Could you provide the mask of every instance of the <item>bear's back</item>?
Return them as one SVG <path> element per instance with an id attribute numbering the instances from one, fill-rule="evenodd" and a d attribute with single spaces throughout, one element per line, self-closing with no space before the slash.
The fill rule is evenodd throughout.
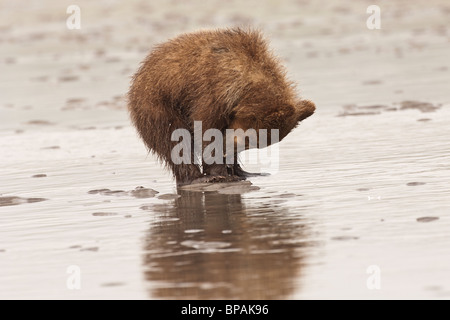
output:
<path id="1" fill-rule="evenodd" d="M 135 77 L 136 80 L 147 88 L 151 87 L 160 93 L 164 92 L 173 99 L 188 101 L 197 101 L 209 98 L 210 102 L 219 101 L 229 106 L 234 104 L 242 95 L 251 83 L 261 81 L 274 83 L 279 82 L 284 85 L 284 71 L 274 56 L 268 51 L 266 43 L 258 31 L 237 29 L 202 31 L 182 35 L 156 46 L 146 59 Z"/>

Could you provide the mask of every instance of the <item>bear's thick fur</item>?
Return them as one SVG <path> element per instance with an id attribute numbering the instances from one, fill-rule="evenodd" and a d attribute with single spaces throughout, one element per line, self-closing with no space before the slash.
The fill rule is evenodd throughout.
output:
<path id="1" fill-rule="evenodd" d="M 199 166 L 192 161 L 191 164 L 174 164 L 171 158 L 171 151 L 178 141 L 170 141 L 173 130 L 183 128 L 189 130 L 193 136 L 194 121 L 202 121 L 203 132 L 210 128 L 216 128 L 225 133 L 225 129 L 279 129 L 279 140 L 283 139 L 301 121 L 314 113 L 315 105 L 311 101 L 299 99 L 296 95 L 293 83 L 287 80 L 284 69 L 278 60 L 269 50 L 266 42 L 258 31 L 235 28 L 199 32 L 184 34 L 157 46 L 146 58 L 133 78 L 128 95 L 128 107 L 132 121 L 145 144 L 164 163 L 172 170 L 178 185 L 202 181 L 231 181 L 245 178 L 246 174 L 236 161 L 234 165 L 216 164 Z"/>

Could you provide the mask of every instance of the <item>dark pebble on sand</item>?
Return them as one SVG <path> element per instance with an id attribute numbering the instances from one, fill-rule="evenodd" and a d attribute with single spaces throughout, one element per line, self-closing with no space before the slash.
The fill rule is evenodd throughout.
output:
<path id="1" fill-rule="evenodd" d="M 406 186 L 416 186 L 423 185 L 426 183 L 424 182 L 410 182 L 406 184 L 408 185 Z"/>
<path id="2" fill-rule="evenodd" d="M 416 219 L 418 223 L 419 222 L 430 222 L 435 221 L 439 219 L 439 217 L 421 217 Z"/>
<path id="3" fill-rule="evenodd" d="M 31 177 L 33 178 L 38 178 L 47 177 L 47 175 L 45 174 L 36 174 Z"/>

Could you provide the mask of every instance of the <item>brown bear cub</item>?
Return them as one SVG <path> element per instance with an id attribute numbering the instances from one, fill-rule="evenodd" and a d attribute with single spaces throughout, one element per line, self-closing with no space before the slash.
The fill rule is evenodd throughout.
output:
<path id="1" fill-rule="evenodd" d="M 194 121 L 201 121 L 202 133 L 213 128 L 221 131 L 225 137 L 226 129 L 265 129 L 269 132 L 273 129 L 278 129 L 279 142 L 301 121 L 314 113 L 315 105 L 311 101 L 298 99 L 292 83 L 286 79 L 284 70 L 277 58 L 270 53 L 266 42 L 258 31 L 235 28 L 209 31 L 202 31 L 182 35 L 159 45 L 148 55 L 133 78 L 128 95 L 128 107 L 132 121 L 145 144 L 164 163 L 171 169 L 178 185 L 202 182 L 215 182 L 243 180 L 250 174 L 242 170 L 235 155 L 233 164 L 221 163 L 208 164 L 193 160 L 196 156 L 193 152 L 190 156 L 192 161 L 176 164 L 171 157 L 173 149 L 180 141 L 172 141 L 172 132 L 177 129 L 189 130 L 194 144 Z"/>

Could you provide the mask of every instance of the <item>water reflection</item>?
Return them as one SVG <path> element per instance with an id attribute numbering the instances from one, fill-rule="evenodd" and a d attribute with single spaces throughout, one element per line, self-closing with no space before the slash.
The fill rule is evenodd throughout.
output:
<path id="1" fill-rule="evenodd" d="M 144 268 L 146 280 L 150 281 L 150 294 L 151 298 L 170 299 L 280 299 L 287 298 L 299 284 L 304 248 L 307 244 L 305 226 L 300 210 L 292 213 L 279 205 L 270 204 L 270 199 L 265 202 L 242 201 L 241 195 L 212 192 L 180 191 L 181 197 L 169 204 L 153 206 L 147 209 L 158 215 L 158 222 L 152 224 L 145 242 Z"/>

